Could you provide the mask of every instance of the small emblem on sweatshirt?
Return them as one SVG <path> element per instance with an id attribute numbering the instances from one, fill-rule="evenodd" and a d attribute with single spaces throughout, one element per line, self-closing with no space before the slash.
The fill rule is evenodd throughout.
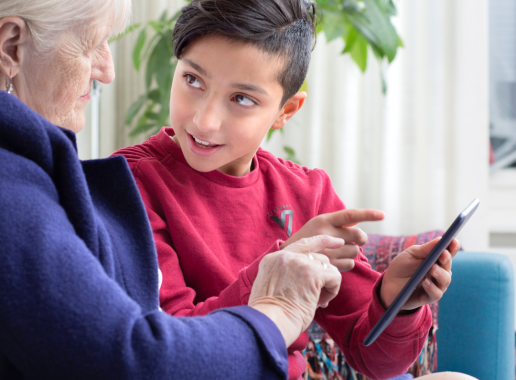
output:
<path id="1" fill-rule="evenodd" d="M 293 211 L 290 205 L 283 205 L 277 207 L 267 215 L 283 229 L 285 229 L 285 225 L 287 224 L 287 228 L 286 233 L 290 237 L 292 233 L 293 219 Z M 280 212 L 279 217 L 278 216 L 278 211 Z M 287 222 L 287 215 L 288 217 L 288 225 Z"/>

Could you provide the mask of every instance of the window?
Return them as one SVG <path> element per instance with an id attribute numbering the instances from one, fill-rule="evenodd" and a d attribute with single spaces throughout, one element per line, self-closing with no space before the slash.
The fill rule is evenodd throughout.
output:
<path id="1" fill-rule="evenodd" d="M 490 0 L 490 117 L 490 132 L 492 153 L 491 158 L 491 172 L 510 166 L 516 167 L 516 0 Z"/>

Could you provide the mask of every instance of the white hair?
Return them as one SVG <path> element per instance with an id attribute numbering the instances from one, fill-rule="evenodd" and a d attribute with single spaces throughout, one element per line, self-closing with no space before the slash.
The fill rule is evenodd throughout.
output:
<path id="1" fill-rule="evenodd" d="M 60 40 L 59 35 L 78 26 L 94 24 L 100 17 L 115 8 L 115 17 L 111 35 L 118 34 L 124 30 L 129 20 L 131 13 L 131 0 L 0 0 L 0 19 L 9 16 L 17 16 L 23 19 L 27 25 L 31 33 L 38 53 L 47 53 L 56 48 Z"/>

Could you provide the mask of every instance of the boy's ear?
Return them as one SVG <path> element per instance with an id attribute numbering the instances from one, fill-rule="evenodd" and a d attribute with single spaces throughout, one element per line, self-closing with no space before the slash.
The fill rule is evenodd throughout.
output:
<path id="1" fill-rule="evenodd" d="M 28 39 L 29 32 L 24 20 L 16 16 L 9 16 L 0 19 L 0 73 L 7 77 L 17 75 L 19 70 L 22 58 L 22 54 L 20 47 Z"/>
<path id="2" fill-rule="evenodd" d="M 307 96 L 307 93 L 303 91 L 297 93 L 290 98 L 289 98 L 280 111 L 279 115 L 274 123 L 271 128 L 274 129 L 281 129 L 291 117 L 293 117 L 302 107 Z"/>

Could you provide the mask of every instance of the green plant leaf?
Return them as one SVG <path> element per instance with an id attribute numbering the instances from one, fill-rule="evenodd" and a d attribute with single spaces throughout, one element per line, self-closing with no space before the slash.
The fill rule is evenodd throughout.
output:
<path id="1" fill-rule="evenodd" d="M 149 21 L 149 23 L 148 23 L 156 32 L 157 33 L 162 34 L 166 32 L 168 30 L 172 30 L 171 27 L 171 23 L 167 21 Z"/>
<path id="2" fill-rule="evenodd" d="M 274 133 L 278 130 L 276 129 L 270 128 L 267 134 L 266 142 L 267 141 L 269 141 Z"/>
<path id="3" fill-rule="evenodd" d="M 322 23 L 327 42 L 331 41 L 342 36 L 346 32 L 345 21 L 344 17 L 342 12 L 338 11 L 326 11 L 324 14 Z"/>
<path id="4" fill-rule="evenodd" d="M 165 125 L 169 125 L 170 123 L 169 119 L 170 117 L 170 96 L 167 97 L 168 101 L 164 102 L 160 105 L 159 118 L 159 122 L 162 126 Z"/>
<path id="5" fill-rule="evenodd" d="M 147 61 L 145 80 L 147 91 L 149 91 L 152 84 L 152 79 L 155 72 L 159 64 L 159 50 L 157 45 L 156 44 L 151 52 Z"/>
<path id="6" fill-rule="evenodd" d="M 377 38 L 371 30 L 369 26 L 369 21 L 362 12 L 355 12 L 346 14 L 346 18 L 351 25 L 355 28 L 357 32 L 363 36 L 368 42 L 369 44 L 374 45 L 378 45 Z"/>
<path id="7" fill-rule="evenodd" d="M 126 125 L 131 125 L 132 121 L 136 115 L 140 110 L 145 103 L 147 99 L 147 95 L 143 93 L 136 101 L 132 103 L 127 112 L 125 122 Z"/>
<path id="8" fill-rule="evenodd" d="M 146 40 L 146 28 L 144 27 L 139 34 L 134 48 L 132 56 L 133 60 L 133 64 L 136 70 L 139 71 L 141 63 L 141 52 Z"/>
<path id="9" fill-rule="evenodd" d="M 368 42 L 376 55 L 380 58 L 387 57 L 390 63 L 394 59 L 399 45 L 399 41 L 397 33 L 390 20 L 390 15 L 387 13 L 383 13 L 378 3 L 384 0 L 363 0 L 365 7 L 365 12 L 356 12 L 345 15 L 349 21 L 355 28 Z"/>
<path id="10" fill-rule="evenodd" d="M 153 49 L 155 41 L 161 36 L 160 34 L 156 33 L 150 40 L 146 45 L 146 47 L 141 56 L 141 60 L 144 61 L 146 60 L 148 56 L 150 51 Z"/>
<path id="11" fill-rule="evenodd" d="M 141 26 L 141 23 L 137 23 L 139 24 L 133 24 L 128 26 L 123 32 L 116 35 L 112 37 L 108 40 L 108 44 L 110 44 L 121 39 L 132 32 L 137 29 Z"/>
<path id="12" fill-rule="evenodd" d="M 318 34 L 324 30 L 324 26 L 323 26 L 322 22 L 321 22 L 317 24 L 316 27 L 316 34 Z"/>
<path id="13" fill-rule="evenodd" d="M 158 121 L 159 119 L 159 114 L 154 112 L 146 112 L 144 115 L 147 120 L 151 120 Z"/>
<path id="14" fill-rule="evenodd" d="M 328 2 L 330 1 L 326 0 L 316 0 L 316 3 L 322 8 L 324 8 L 328 6 Z"/>
<path id="15" fill-rule="evenodd" d="M 138 126 L 131 131 L 129 135 L 129 137 L 133 138 L 152 129 L 156 127 L 156 124 L 144 124 L 139 126 Z"/>
<path id="16" fill-rule="evenodd" d="M 167 33 L 160 38 L 150 54 L 147 65 L 146 76 L 146 81 L 147 89 L 150 89 L 152 82 L 152 78 L 156 77 L 156 82 L 163 96 L 165 93 L 170 91 L 173 74 L 173 62 L 172 64 L 173 52 L 170 43 L 171 33 Z"/>
<path id="17" fill-rule="evenodd" d="M 364 37 L 357 33 L 356 38 L 351 48 L 350 52 L 351 56 L 358 66 L 362 72 L 366 72 L 365 71 L 367 67 L 368 44 Z"/>
<path id="18" fill-rule="evenodd" d="M 169 99 L 176 63 L 175 56 L 174 58 L 173 52 L 170 48 L 169 40 L 166 35 L 162 38 L 167 42 L 168 49 L 166 51 L 162 51 L 162 56 L 160 56 L 160 61 L 161 63 L 155 73 L 156 77 L 157 84 L 162 96 L 163 100 Z"/>
<path id="19" fill-rule="evenodd" d="M 148 108 L 147 107 L 147 111 L 142 114 L 139 118 L 136 124 L 136 127 L 140 127 L 148 123 L 147 120 L 147 116 L 146 118 L 145 114 L 148 110 Z"/>
<path id="20" fill-rule="evenodd" d="M 153 89 L 155 90 L 150 91 L 147 96 L 150 99 L 155 103 L 160 103 L 161 101 L 161 94 L 159 90 L 157 89 Z"/>
<path id="21" fill-rule="evenodd" d="M 150 21 L 149 20 L 148 25 L 152 27 L 155 32 L 161 34 L 162 30 L 161 23 L 160 21 Z"/>
<path id="22" fill-rule="evenodd" d="M 345 43 L 345 47 L 342 53 L 343 54 L 351 52 L 351 51 L 356 40 L 359 34 L 358 33 L 356 29 L 350 24 L 349 28 L 348 26 L 347 32 L 343 37 Z"/>
<path id="23" fill-rule="evenodd" d="M 309 80 L 305 79 L 300 89 L 299 88 L 299 92 L 305 91 L 304 92 L 308 93 L 308 81 Z"/>
<path id="24" fill-rule="evenodd" d="M 167 117 L 159 119 L 157 122 L 157 125 L 160 129 L 165 126 L 170 126 L 170 120 L 168 116 Z"/>
<path id="25" fill-rule="evenodd" d="M 374 32 L 378 39 L 381 49 L 390 62 L 392 62 L 396 55 L 397 49 L 399 45 L 399 38 L 395 29 L 390 20 L 391 15 L 392 17 L 391 5 L 393 5 L 391 1 L 386 1 L 386 5 L 384 10 L 381 9 L 381 3 L 386 0 L 364 0 L 366 7 L 366 15 L 374 27 Z"/>
<path id="26" fill-rule="evenodd" d="M 283 147 L 285 152 L 290 155 L 295 155 L 295 151 L 291 148 L 287 146 L 285 146 Z"/>
<path id="27" fill-rule="evenodd" d="M 382 87 L 382 91 L 383 95 L 386 95 L 387 91 L 388 88 L 384 69 L 381 60 L 379 63 L 380 71 L 380 75 Z"/>
<path id="28" fill-rule="evenodd" d="M 393 0 L 378 0 L 377 2 L 378 6 L 382 12 L 383 13 L 389 16 L 396 16 L 397 12 L 396 6 L 394 4 Z"/>
<path id="29" fill-rule="evenodd" d="M 363 8 L 363 3 L 356 0 L 342 0 L 342 8 L 345 13 L 356 12 L 360 12 Z"/>
<path id="30" fill-rule="evenodd" d="M 177 61 L 174 56 L 171 44 L 173 27 L 182 11 L 178 11 L 167 21 L 168 14 L 164 11 L 159 20 L 154 20 L 147 23 L 152 29 L 152 38 L 142 37 L 145 32 L 141 32 L 133 53 L 133 60 L 138 64 L 137 69 L 146 64 L 145 74 L 146 94 L 127 111 L 127 125 L 136 124 L 130 133 L 131 137 L 159 130 L 161 127 L 169 124 L 169 109 L 171 85 L 175 68 Z M 146 109 L 135 123 L 134 118 L 146 103 Z"/>
<path id="31" fill-rule="evenodd" d="M 295 151 L 291 147 L 287 146 L 282 147 L 287 154 L 287 160 L 291 161 L 297 164 L 301 165 L 299 160 L 297 159 Z"/>

